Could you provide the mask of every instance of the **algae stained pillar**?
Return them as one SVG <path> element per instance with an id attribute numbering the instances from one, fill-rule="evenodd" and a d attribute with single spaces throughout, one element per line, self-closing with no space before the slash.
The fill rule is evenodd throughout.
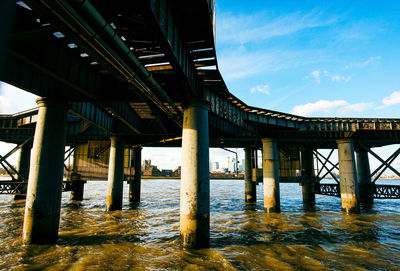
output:
<path id="1" fill-rule="evenodd" d="M 137 203 L 140 202 L 141 188 L 141 152 L 142 148 L 140 147 L 135 147 L 134 150 L 134 176 L 133 180 L 130 180 L 129 189 L 129 201 L 133 203 Z"/>
<path id="2" fill-rule="evenodd" d="M 364 203 L 373 203 L 373 195 L 370 191 L 371 181 L 370 165 L 369 164 L 368 152 L 364 149 L 360 149 L 356 151 L 357 159 L 357 168 L 358 182 L 360 201 Z"/>
<path id="3" fill-rule="evenodd" d="M 302 176 L 306 178 L 306 181 L 302 183 L 302 187 L 303 203 L 307 204 L 308 203 L 315 203 L 315 184 L 314 175 L 313 156 L 313 152 L 311 148 L 302 148 L 301 151 Z"/>
<path id="4" fill-rule="evenodd" d="M 205 247 L 209 246 L 209 237 L 210 223 L 209 210 L 210 206 L 209 175 L 209 138 L 208 115 L 208 105 L 202 102 L 192 102 L 184 111 L 182 142 L 182 163 L 181 180 L 180 203 L 180 233 L 183 246 L 188 248 Z"/>
<path id="5" fill-rule="evenodd" d="M 48 244 L 55 243 L 58 237 L 63 176 L 64 156 L 64 152 L 66 137 L 66 123 L 67 105 L 63 102 L 47 99 L 49 98 L 38 98 L 37 102 L 39 109 L 32 151 L 30 167 L 29 180 L 23 230 L 23 238 L 25 243 L 32 244 Z"/>
<path id="6" fill-rule="evenodd" d="M 248 147 L 244 149 L 245 155 L 245 166 L 244 164 L 245 170 L 245 202 L 250 203 L 255 203 L 256 201 L 256 182 L 253 181 L 252 174 L 252 151 L 254 151 L 250 148 Z"/>
<path id="7" fill-rule="evenodd" d="M 111 138 L 111 143 L 109 160 L 108 183 L 107 190 L 106 209 L 107 211 L 120 210 L 122 209 L 123 191 L 124 167 L 124 144 L 123 139 L 113 136 Z"/>
<path id="8" fill-rule="evenodd" d="M 339 163 L 340 185 L 340 189 L 342 205 L 342 209 L 348 213 L 359 212 L 359 203 L 358 184 L 356 168 L 353 141 L 349 139 L 343 139 L 337 141 L 338 147 Z"/>
<path id="9" fill-rule="evenodd" d="M 21 176 L 25 178 L 25 182 L 26 181 L 28 180 L 29 175 L 30 161 L 32 144 L 29 142 L 22 146 L 20 149 L 18 160 L 17 164 L 16 169 Z M 14 198 L 15 200 L 24 199 L 26 198 L 27 186 L 27 184 L 21 184 L 20 189 L 20 194 L 15 195 Z M 24 181 L 24 180 L 23 180 L 18 177 L 18 181 Z"/>
<path id="10" fill-rule="evenodd" d="M 278 152 L 277 143 L 275 139 L 267 138 L 262 139 L 263 149 L 262 156 L 263 154 L 263 175 L 264 197 L 264 210 L 269 213 L 270 212 L 280 212 L 280 203 L 279 180 L 279 173 L 278 156 Z"/>

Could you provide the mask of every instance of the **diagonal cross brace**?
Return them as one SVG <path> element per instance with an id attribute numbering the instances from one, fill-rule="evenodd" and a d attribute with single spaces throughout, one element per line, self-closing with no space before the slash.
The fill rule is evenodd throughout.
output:
<path id="1" fill-rule="evenodd" d="M 326 159 L 324 156 L 325 160 L 325 161 L 326 162 L 322 163 L 322 167 L 317 174 L 318 177 L 322 172 L 322 171 L 326 164 L 329 160 L 331 156 L 334 151 L 334 149 L 332 149 Z M 315 151 L 314 153 L 317 158 L 319 154 L 320 155 L 323 157 L 318 151 Z M 319 158 L 318 160 L 320 161 Z"/>
<path id="2" fill-rule="evenodd" d="M 359 143 L 360 146 L 372 155 L 377 159 L 383 164 L 384 164 L 386 168 L 384 169 L 388 168 L 393 171 L 393 172 L 399 176 L 400 176 L 400 173 L 389 164 L 391 163 L 388 163 L 381 158 L 374 152 L 365 146 L 363 144 Z M 394 158 L 393 160 L 390 162 L 393 162 Z M 389 158 L 390 160 L 390 157 Z"/>
<path id="3" fill-rule="evenodd" d="M 324 158 L 327 159 L 315 150 L 315 156 L 322 165 L 322 167 L 318 175 L 322 172 L 322 171 L 324 167 L 327 171 L 321 178 L 321 179 L 325 178 L 328 174 L 331 174 L 331 175 L 336 182 L 339 183 L 339 181 L 332 173 L 332 170 L 335 168 L 339 169 L 338 168 L 338 163 L 336 164 L 331 163 L 333 162 L 327 161 L 332 165 L 333 165 L 331 169 L 329 169 L 326 165 L 326 159 L 324 163 L 321 159 L 320 159 L 318 155 L 320 155 Z M 328 158 L 330 156 L 329 154 Z"/>
<path id="4" fill-rule="evenodd" d="M 0 156 L 0 162 L 3 162 L 4 161 L 13 154 L 17 151 L 18 151 L 18 149 L 25 145 L 31 141 L 32 141 L 33 138 L 31 137 L 29 138 L 22 143 L 23 144 L 18 145 L 10 151 L 5 155 L 4 156 Z"/>
<path id="5" fill-rule="evenodd" d="M 371 172 L 370 178 L 371 178 L 376 174 L 377 174 L 375 178 L 374 178 L 372 182 L 375 183 L 384 172 L 398 156 L 400 153 L 400 147 L 398 150 L 393 153 L 390 157 L 386 159 L 385 163 L 382 163 L 372 174 Z"/>
<path id="6" fill-rule="evenodd" d="M 0 154 L 0 159 L 1 163 L 5 169 L 11 177 L 11 178 L 15 180 L 16 179 L 12 176 L 13 175 L 9 173 L 12 173 L 3 165 L 5 164 L 16 174 L 17 174 L 18 177 L 25 182 L 26 182 L 26 178 L 19 173 L 12 165 L 7 162 L 7 160 L 5 160 Z"/>

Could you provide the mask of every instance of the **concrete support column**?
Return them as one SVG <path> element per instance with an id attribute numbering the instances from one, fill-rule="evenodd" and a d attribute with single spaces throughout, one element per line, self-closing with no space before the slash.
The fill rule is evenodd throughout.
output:
<path id="1" fill-rule="evenodd" d="M 209 172 L 209 137 L 208 114 L 208 105 L 201 102 L 194 102 L 184 110 L 182 145 L 182 163 L 181 180 L 180 203 L 180 231 L 182 243 L 184 247 L 191 248 L 205 247 L 209 246 L 209 240 L 210 220 L 209 213 L 210 205 Z"/>
<path id="2" fill-rule="evenodd" d="M 110 155 L 109 160 L 108 183 L 107 191 L 106 208 L 107 211 L 120 210 L 122 209 L 123 189 L 124 169 L 124 143 L 122 139 L 117 137 L 112 136 L 111 139 Z"/>
<path id="3" fill-rule="evenodd" d="M 342 205 L 342 209 L 349 213 L 355 212 L 359 212 L 359 199 L 356 167 L 355 163 L 354 148 L 352 140 L 348 139 L 337 140 L 338 147 L 339 161 L 340 187 Z"/>
<path id="4" fill-rule="evenodd" d="M 81 201 L 83 200 L 84 188 L 84 183 L 81 179 L 81 175 L 73 172 L 71 175 L 71 179 L 72 185 L 71 195 L 70 199 L 73 201 Z"/>
<path id="5" fill-rule="evenodd" d="M 74 151 L 74 155 L 72 167 L 71 180 L 71 194 L 70 199 L 73 201 L 81 201 L 83 200 L 84 188 L 84 183 L 81 178 L 81 175 L 77 173 L 79 157 L 77 156 L 79 146 L 77 147 L 76 147 Z"/>
<path id="6" fill-rule="evenodd" d="M 32 146 L 31 143 L 27 143 L 20 148 L 19 156 L 17 164 L 16 169 L 20 175 L 22 175 L 25 179 L 27 182 L 29 175 L 30 162 L 31 154 L 31 150 Z M 27 188 L 27 184 L 24 184 L 20 186 L 20 191 L 21 195 L 16 195 L 14 196 L 14 200 L 24 199 L 26 198 Z M 18 181 L 25 181 L 19 178 L 18 178 Z"/>
<path id="7" fill-rule="evenodd" d="M 307 181 L 302 184 L 303 203 L 315 203 L 315 184 L 314 175 L 313 154 L 313 150 L 310 148 L 302 148 L 301 151 L 302 176 L 307 178 Z"/>
<path id="8" fill-rule="evenodd" d="M 280 212 L 280 203 L 279 180 L 279 173 L 278 156 L 278 152 L 277 143 L 275 139 L 267 138 L 262 139 L 263 149 L 262 156 L 263 154 L 263 175 L 264 197 L 264 210 L 269 213 L 272 212 Z"/>
<path id="9" fill-rule="evenodd" d="M 66 121 L 67 105 L 63 102 L 56 101 L 45 98 L 38 98 L 37 102 L 39 109 L 32 151 L 29 176 L 29 183 L 28 187 L 23 230 L 23 239 L 25 243 L 32 244 L 46 244 L 55 243 L 58 237 L 63 174 L 64 158 L 64 152 L 66 137 Z"/>
<path id="10" fill-rule="evenodd" d="M 357 167 L 358 183 L 360 200 L 365 203 L 373 203 L 373 194 L 369 192 L 369 189 L 371 185 L 370 167 L 369 162 L 368 153 L 366 150 L 362 149 L 363 150 L 358 150 L 356 151 L 357 159 Z"/>
<path id="11" fill-rule="evenodd" d="M 141 152 L 142 148 L 140 147 L 135 147 L 134 150 L 134 172 L 135 172 L 133 180 L 130 180 L 129 189 L 129 201 L 132 202 L 140 202 L 141 186 Z"/>
<path id="12" fill-rule="evenodd" d="M 255 203 L 256 201 L 256 182 L 253 182 L 252 177 L 252 165 L 251 167 L 252 161 L 252 151 L 254 151 L 250 148 L 248 147 L 244 149 L 245 153 L 245 163 L 244 167 L 245 171 L 245 202 L 248 203 Z"/>

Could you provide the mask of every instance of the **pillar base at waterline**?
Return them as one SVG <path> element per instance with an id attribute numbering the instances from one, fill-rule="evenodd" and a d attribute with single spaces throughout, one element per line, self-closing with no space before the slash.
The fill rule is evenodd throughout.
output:
<path id="1" fill-rule="evenodd" d="M 371 193 L 371 189 L 373 185 L 371 181 L 371 175 L 369 162 L 368 153 L 366 150 L 357 150 L 356 153 L 357 157 L 356 161 L 357 165 L 357 172 L 358 180 L 359 196 L 360 202 L 364 204 L 372 204 L 373 202 L 373 193 Z"/>
<path id="2" fill-rule="evenodd" d="M 138 147 L 134 148 L 134 169 L 135 174 L 133 180 L 130 180 L 129 187 L 129 202 L 135 204 L 140 203 L 141 189 L 141 152 L 142 148 L 141 147 Z"/>
<path id="3" fill-rule="evenodd" d="M 315 203 L 315 184 L 310 182 L 308 182 L 302 184 L 302 189 L 303 203 L 306 204 L 310 204 Z"/>
<path id="4" fill-rule="evenodd" d="M 24 223 L 28 229 L 24 229 L 23 236 L 24 243 L 28 245 L 31 244 L 41 245 L 42 244 L 55 244 L 58 238 L 59 218 L 53 215 L 51 215 L 44 217 L 42 216 L 39 221 L 36 217 L 40 215 L 33 214 L 33 216 L 29 217 L 25 216 Z"/>
<path id="5" fill-rule="evenodd" d="M 280 203 L 275 201 L 275 199 L 268 198 L 264 198 L 264 212 L 269 213 L 279 213 L 280 211 Z"/>
<path id="6" fill-rule="evenodd" d="M 111 142 L 109 163 L 108 180 L 107 190 L 106 207 L 106 211 L 122 210 L 123 190 L 124 166 L 124 142 L 121 138 L 115 137 L 111 137 Z"/>
<path id="7" fill-rule="evenodd" d="M 340 189 L 342 205 L 342 209 L 348 213 L 357 213 L 360 211 L 359 204 L 359 198 L 357 176 L 355 161 L 353 141 L 349 139 L 343 139 L 337 141 L 338 145 L 339 167 L 340 181 Z"/>
<path id="8" fill-rule="evenodd" d="M 256 182 L 252 182 L 252 173 L 251 162 L 252 156 L 251 158 L 252 149 L 250 148 L 246 148 L 244 149 L 245 153 L 245 201 L 247 203 L 255 203 L 256 201 Z"/>
<path id="9" fill-rule="evenodd" d="M 303 201 L 304 205 L 311 206 L 314 202 L 315 204 L 315 181 L 314 177 L 313 154 L 313 150 L 310 148 L 301 148 L 301 156 L 302 176 L 307 179 L 306 181 L 302 183 L 302 191 Z"/>
<path id="10" fill-rule="evenodd" d="M 344 211 L 347 213 L 359 213 L 360 211 L 359 201 L 358 200 L 355 195 L 351 195 L 351 197 L 347 197 L 342 194 L 341 196 L 342 206 L 342 211 Z"/>
<path id="11" fill-rule="evenodd" d="M 279 180 L 278 152 L 277 143 L 275 139 L 267 138 L 262 138 L 263 150 L 263 169 L 264 203 L 264 211 L 268 213 L 276 212 L 280 212 L 280 203 Z"/>
<path id="12" fill-rule="evenodd" d="M 205 248 L 209 247 L 210 235 L 209 237 L 210 225 L 210 221 L 209 216 L 196 217 L 185 215 L 180 215 L 180 233 L 182 246 L 185 248 Z"/>
<path id="13" fill-rule="evenodd" d="M 81 177 L 80 174 L 73 174 L 71 178 L 72 180 L 71 201 L 81 201 L 83 200 L 84 188 L 84 182 L 81 181 Z"/>

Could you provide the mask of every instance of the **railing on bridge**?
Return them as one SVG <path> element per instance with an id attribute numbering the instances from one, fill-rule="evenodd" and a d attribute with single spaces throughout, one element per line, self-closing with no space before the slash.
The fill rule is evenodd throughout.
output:
<path id="1" fill-rule="evenodd" d="M 400 186 L 396 185 L 376 185 L 372 187 L 373 191 L 374 198 L 387 199 L 400 199 Z"/>
<path id="2" fill-rule="evenodd" d="M 369 189 L 369 191 L 373 196 L 373 198 L 382 199 L 400 199 L 400 185 L 371 185 Z M 326 184 L 316 183 L 315 188 L 316 194 L 320 194 L 323 195 L 340 197 L 340 185 L 338 184 Z"/>
<path id="3" fill-rule="evenodd" d="M 21 189 L 23 184 L 27 184 L 25 182 L 9 181 L 0 181 L 0 194 L 6 194 L 21 195 Z"/>
<path id="4" fill-rule="evenodd" d="M 315 190 L 316 194 L 318 194 L 330 196 L 335 196 L 340 197 L 340 188 L 339 184 L 324 184 L 316 183 L 315 186 Z"/>
<path id="5" fill-rule="evenodd" d="M 21 189 L 23 184 L 26 184 L 26 182 L 8 181 L 0 181 L 0 194 L 5 194 L 20 195 L 24 195 L 24 193 L 21 193 Z M 62 190 L 63 192 L 72 191 L 72 182 L 70 181 L 63 181 L 63 186 Z M 85 183 L 87 182 L 85 181 L 81 181 Z"/>

